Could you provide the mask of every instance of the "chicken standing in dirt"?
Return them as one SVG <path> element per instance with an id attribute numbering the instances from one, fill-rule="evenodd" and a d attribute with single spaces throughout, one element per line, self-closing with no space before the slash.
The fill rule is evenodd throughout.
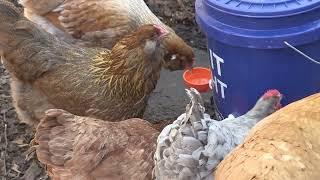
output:
<path id="1" fill-rule="evenodd" d="M 120 40 L 110 51 L 105 49 L 83 48 L 67 43 L 56 38 L 25 18 L 19 10 L 12 4 L 4 0 L 0 0 L 0 47 L 2 59 L 12 78 L 11 86 L 14 105 L 20 119 L 29 124 L 37 124 L 39 119 L 43 117 L 45 110 L 52 108 L 59 108 L 64 109 L 74 114 L 99 118 L 111 121 L 118 121 L 136 117 L 142 117 L 146 107 L 149 96 L 155 87 L 160 75 L 165 49 L 162 43 L 168 32 L 159 25 L 145 25 Z M 186 62 L 186 66 L 192 65 Z"/>
<path id="2" fill-rule="evenodd" d="M 60 38 L 82 46 L 111 48 L 125 35 L 133 31 L 146 24 L 158 24 L 170 32 L 163 43 L 166 47 L 165 58 L 167 68 L 171 70 L 181 70 L 182 65 L 188 60 L 190 61 L 195 57 L 192 48 L 185 43 L 172 29 L 161 22 L 150 10 L 143 0 L 56 0 L 42 0 L 38 1 L 30 0 L 20 0 L 20 2 L 24 7 L 26 17 L 39 25 L 49 32 Z"/>
<path id="3" fill-rule="evenodd" d="M 280 108 L 281 93 L 276 90 L 269 90 L 259 99 L 254 107 L 247 113 L 237 118 L 230 118 L 220 121 L 212 120 L 209 115 L 204 113 L 205 109 L 200 95 L 196 90 L 192 89 L 188 93 L 192 101 L 191 106 L 187 107 L 187 112 L 179 117 L 174 123 L 164 128 L 158 138 L 157 143 L 157 149 L 155 153 L 155 177 L 159 180 L 175 179 L 184 180 L 198 180 L 211 179 L 211 175 L 214 171 L 216 167 L 229 152 L 243 141 L 247 134 L 253 126 L 261 120 L 274 112 Z"/>
<path id="4" fill-rule="evenodd" d="M 319 172 L 320 163 L 320 93 L 305 98 L 296 102 L 290 104 L 265 119 L 255 126 L 243 143 L 233 151 L 221 162 L 216 171 L 215 176 L 215 180 L 246 180 L 250 179 L 261 180 L 320 180 L 320 170 Z"/>

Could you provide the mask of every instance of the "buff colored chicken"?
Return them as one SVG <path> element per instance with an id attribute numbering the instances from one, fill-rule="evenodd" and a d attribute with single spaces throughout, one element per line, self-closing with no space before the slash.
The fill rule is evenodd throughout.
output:
<path id="1" fill-rule="evenodd" d="M 0 0 L 0 55 L 12 78 L 11 86 L 14 105 L 20 119 L 31 125 L 36 125 L 47 109 L 56 108 L 64 109 L 73 114 L 94 117 L 111 121 L 118 121 L 136 117 L 142 117 L 146 107 L 149 96 L 155 87 L 159 78 L 165 49 L 163 45 L 163 40 L 169 33 L 159 25 L 145 25 L 121 39 L 110 51 L 106 49 L 82 48 L 62 41 L 38 27 L 37 25 L 24 18 L 21 12 L 11 3 L 5 0 Z"/>
<path id="2" fill-rule="evenodd" d="M 55 180 L 96 180 L 100 179 L 107 180 L 150 180 L 152 176 L 153 162 L 153 153 L 156 147 L 156 139 L 159 132 L 151 127 L 151 124 L 144 120 L 140 119 L 130 119 L 119 122 L 111 122 L 85 117 L 75 116 L 63 110 L 55 109 L 47 110 L 45 118 L 39 123 L 35 137 L 35 141 L 39 144 L 36 149 L 38 159 L 43 163 L 47 165 L 49 175 Z"/>
<path id="3" fill-rule="evenodd" d="M 84 46 L 112 48 L 123 36 L 133 31 L 146 24 L 159 24 L 167 30 L 170 31 L 169 35 L 165 38 L 164 43 L 166 50 L 164 58 L 167 63 L 165 65 L 170 70 L 179 70 L 183 69 L 185 62 L 190 62 L 194 61 L 194 54 L 192 48 L 185 43 L 172 29 L 161 22 L 151 11 L 143 0 L 20 0 L 20 3 L 25 7 L 25 16 L 51 33 L 60 38 L 73 43 Z"/>
<path id="4" fill-rule="evenodd" d="M 222 159 L 234 148 L 242 142 L 249 131 L 254 125 L 265 117 L 271 114 L 280 108 L 281 94 L 276 90 L 267 91 L 257 102 L 255 106 L 247 113 L 237 118 L 231 117 L 221 121 L 217 121 L 210 118 L 208 114 L 204 113 L 205 109 L 200 94 L 194 89 L 187 91 L 192 103 L 187 108 L 186 113 L 181 115 L 174 123 L 165 127 L 159 136 L 157 142 L 157 147 L 154 158 L 155 160 L 154 177 L 159 180 L 177 179 L 178 180 L 198 180 L 211 179 L 211 175 Z"/>
<path id="5" fill-rule="evenodd" d="M 266 118 L 254 127 L 244 142 L 233 151 L 221 162 L 216 171 L 215 176 L 215 180 L 246 180 L 250 179 L 259 180 L 319 180 L 320 178 L 320 119 L 320 93 L 305 98 L 296 102 L 290 104 L 277 112 Z"/>

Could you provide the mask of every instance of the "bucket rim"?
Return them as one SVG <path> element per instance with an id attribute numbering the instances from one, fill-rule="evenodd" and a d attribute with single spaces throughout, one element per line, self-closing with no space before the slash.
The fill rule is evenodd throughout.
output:
<path id="1" fill-rule="evenodd" d="M 308 22 L 299 26 L 289 27 L 284 28 L 267 30 L 256 29 L 252 29 L 240 27 L 221 22 L 210 15 L 202 3 L 203 0 L 196 0 L 196 21 L 199 26 L 201 31 L 208 37 L 206 38 L 212 38 L 219 41 L 229 45 L 249 48 L 268 49 L 285 48 L 289 47 L 284 43 L 287 42 L 295 46 L 298 46 L 308 44 L 320 40 L 320 18 L 315 21 Z"/>
<path id="2" fill-rule="evenodd" d="M 320 7 L 320 0 L 311 1 L 305 0 L 269 0 L 268 2 L 260 0 L 244 0 L 240 1 L 234 0 L 196 0 L 201 2 L 210 9 L 223 12 L 229 14 L 245 17 L 260 18 L 271 18 L 291 16 L 312 11 Z M 272 6 L 273 4 L 274 8 L 262 8 L 268 6 Z M 281 8 L 280 4 L 284 4 L 285 8 Z M 244 8 L 246 4 L 249 7 Z"/>

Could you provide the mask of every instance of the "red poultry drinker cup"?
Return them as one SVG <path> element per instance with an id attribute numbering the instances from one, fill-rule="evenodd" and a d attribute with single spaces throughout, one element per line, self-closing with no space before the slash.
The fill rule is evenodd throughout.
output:
<path id="1" fill-rule="evenodd" d="M 287 104 L 317 92 L 320 92 L 320 0 L 231 0 L 196 0 L 196 20 L 201 29 L 205 34 L 208 41 L 208 50 L 212 69 L 214 74 L 213 81 L 213 90 L 216 101 L 220 111 L 225 117 L 229 114 L 239 115 L 244 113 L 253 107 L 258 98 L 268 89 L 277 89 L 284 94 L 283 104 Z"/>
<path id="2" fill-rule="evenodd" d="M 194 88 L 201 93 L 203 92 L 207 92 L 209 89 L 209 83 L 212 78 L 212 76 L 209 68 L 200 67 L 196 67 L 190 70 L 186 70 L 183 74 L 183 78 L 186 86 Z"/>

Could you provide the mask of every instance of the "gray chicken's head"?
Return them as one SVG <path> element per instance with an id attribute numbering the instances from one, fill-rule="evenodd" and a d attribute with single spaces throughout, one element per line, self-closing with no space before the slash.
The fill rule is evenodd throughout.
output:
<path id="1" fill-rule="evenodd" d="M 269 90 L 265 92 L 263 96 L 259 99 L 253 108 L 249 111 L 250 115 L 257 116 L 265 117 L 273 113 L 281 108 L 282 106 L 280 102 L 282 98 L 282 95 L 278 90 L 274 89 L 273 90 Z"/>

